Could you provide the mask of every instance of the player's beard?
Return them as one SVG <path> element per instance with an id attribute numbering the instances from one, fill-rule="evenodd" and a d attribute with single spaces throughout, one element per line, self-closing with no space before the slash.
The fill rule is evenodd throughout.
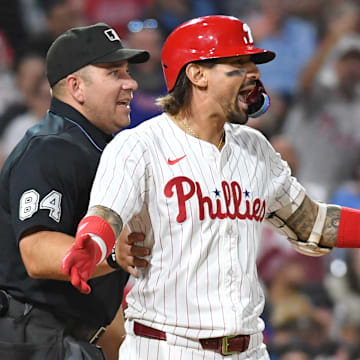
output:
<path id="1" fill-rule="evenodd" d="M 235 103 L 229 106 L 226 112 L 226 117 L 228 122 L 235 124 L 239 124 L 242 125 L 246 124 L 248 120 L 248 115 L 246 111 L 241 109 L 236 101 Z"/>

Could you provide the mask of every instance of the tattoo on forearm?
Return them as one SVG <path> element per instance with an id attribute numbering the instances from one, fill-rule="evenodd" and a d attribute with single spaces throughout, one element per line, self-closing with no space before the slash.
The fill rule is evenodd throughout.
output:
<path id="1" fill-rule="evenodd" d="M 304 200 L 300 206 L 286 221 L 287 225 L 294 231 L 300 240 L 305 241 L 309 238 L 312 229 L 317 215 L 318 207 L 316 203 L 312 201 L 306 196 Z"/>
<path id="2" fill-rule="evenodd" d="M 334 205 L 328 205 L 327 208 L 327 213 L 324 227 L 323 231 L 323 235 L 320 241 L 320 243 L 322 246 L 331 248 L 335 247 L 337 243 L 337 239 L 339 223 L 340 217 L 341 207 Z"/>
<path id="3" fill-rule="evenodd" d="M 98 205 L 90 208 L 87 213 L 87 216 L 98 216 L 102 218 L 108 222 L 112 228 L 115 234 L 115 238 L 117 239 L 122 229 L 123 225 L 122 219 L 121 218 L 116 212 L 109 208 L 102 206 Z"/>
<path id="4" fill-rule="evenodd" d="M 306 242 L 309 238 L 318 214 L 318 204 L 306 196 L 303 202 L 297 210 L 286 221 L 287 225 L 295 232 L 299 239 Z M 327 205 L 327 211 L 326 218 L 319 245 L 325 247 L 332 248 L 336 246 L 340 215 L 341 207 L 334 205 Z"/>

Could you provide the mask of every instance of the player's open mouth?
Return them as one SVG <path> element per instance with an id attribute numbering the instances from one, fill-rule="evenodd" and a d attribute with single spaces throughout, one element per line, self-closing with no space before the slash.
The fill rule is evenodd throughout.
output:
<path id="1" fill-rule="evenodd" d="M 240 91 L 237 97 L 238 102 L 240 107 L 246 110 L 247 110 L 248 106 L 247 101 L 247 99 L 252 90 L 253 89 L 247 89 Z"/>

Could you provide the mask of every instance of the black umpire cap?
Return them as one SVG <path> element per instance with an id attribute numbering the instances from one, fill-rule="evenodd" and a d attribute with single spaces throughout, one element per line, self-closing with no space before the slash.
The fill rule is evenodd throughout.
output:
<path id="1" fill-rule="evenodd" d="M 68 30 L 57 38 L 52 44 L 47 52 L 46 61 L 46 74 L 51 87 L 57 83 L 61 79 L 85 66 L 90 64 L 115 62 L 126 60 L 130 63 L 141 63 L 145 62 L 149 59 L 150 55 L 146 50 L 130 49 L 124 47 L 116 31 L 104 23 L 96 23 L 98 24 L 88 26 L 73 28 Z"/>

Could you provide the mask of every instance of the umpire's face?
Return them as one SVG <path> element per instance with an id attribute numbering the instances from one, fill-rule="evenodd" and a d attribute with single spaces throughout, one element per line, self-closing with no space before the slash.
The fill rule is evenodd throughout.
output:
<path id="1" fill-rule="evenodd" d="M 121 61 L 123 62 L 97 64 L 87 66 L 81 77 L 82 77 L 83 94 L 84 98 L 83 106 L 84 114 L 89 121 L 106 133 L 111 134 L 117 132 L 128 125 L 130 121 L 130 102 L 134 92 L 138 87 L 137 82 L 130 76 L 127 61 Z"/>

